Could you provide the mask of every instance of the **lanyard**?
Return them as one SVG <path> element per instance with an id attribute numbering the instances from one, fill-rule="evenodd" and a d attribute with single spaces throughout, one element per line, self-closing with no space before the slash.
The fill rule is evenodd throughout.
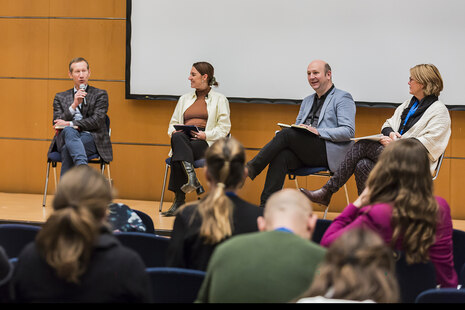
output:
<path id="1" fill-rule="evenodd" d="M 402 136 L 405 127 L 408 120 L 416 111 L 418 107 L 418 100 L 416 100 L 414 104 L 410 109 L 407 115 L 401 130 L 400 133 Z"/>
<path id="2" fill-rule="evenodd" d="M 289 229 L 285 227 L 281 227 L 274 229 L 277 231 L 281 231 L 289 233 L 293 233 L 292 230 Z"/>
<path id="3" fill-rule="evenodd" d="M 228 191 L 224 193 L 226 194 L 226 195 L 231 198 L 236 197 L 237 197 L 237 194 L 236 193 L 231 191 Z"/>

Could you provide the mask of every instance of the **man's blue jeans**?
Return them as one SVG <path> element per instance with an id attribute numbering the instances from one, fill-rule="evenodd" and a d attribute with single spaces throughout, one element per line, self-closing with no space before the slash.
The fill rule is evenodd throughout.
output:
<path id="1" fill-rule="evenodd" d="M 65 127 L 61 133 L 64 137 L 65 144 L 60 151 L 62 159 L 61 176 L 74 166 L 81 165 L 87 165 L 88 161 L 88 156 L 90 156 L 98 153 L 92 136 L 89 132 L 81 132 L 71 127 Z"/>

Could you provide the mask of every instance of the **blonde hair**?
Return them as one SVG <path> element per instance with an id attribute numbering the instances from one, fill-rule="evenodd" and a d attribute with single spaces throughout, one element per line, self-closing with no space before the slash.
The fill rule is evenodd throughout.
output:
<path id="1" fill-rule="evenodd" d="M 329 298 L 357 301 L 371 300 L 380 303 L 395 303 L 399 301 L 399 287 L 395 272 L 395 262 L 393 253 L 381 238 L 371 230 L 359 228 L 355 228 L 348 231 L 335 240 L 328 249 L 324 260 L 317 270 L 315 277 L 309 290 L 305 293 L 303 297 L 322 296 Z"/>
<path id="2" fill-rule="evenodd" d="M 382 152 L 377 163 L 368 178 L 367 185 L 370 190 L 368 205 L 379 203 L 390 203 L 393 207 L 391 222 L 393 234 L 390 246 L 395 247 L 398 240 L 402 240 L 401 247 L 406 256 L 407 264 L 429 261 L 429 249 L 435 241 L 438 209 L 438 205 L 434 196 L 433 183 L 430 171 L 430 162 L 426 148 L 416 139 L 410 138 L 408 139 L 401 139 L 390 143 Z"/>
<path id="3" fill-rule="evenodd" d="M 425 96 L 433 95 L 439 97 L 440 93 L 443 89 L 443 81 L 440 73 L 438 69 L 434 65 L 430 64 L 420 64 L 410 69 L 411 77 L 419 83 L 423 85 L 423 92 Z"/>
<path id="4" fill-rule="evenodd" d="M 36 243 L 39 251 L 46 261 L 56 272 L 58 277 L 73 283 L 79 283 L 79 278 L 86 270 L 93 251 L 93 247 L 102 227 L 104 218 L 109 204 L 113 198 L 111 186 L 101 174 L 87 165 L 80 165 L 69 170 L 60 181 L 53 202 L 54 211 L 43 226 L 36 239 Z"/>
<path id="5" fill-rule="evenodd" d="M 211 182 L 216 185 L 213 190 L 198 204 L 197 211 L 201 218 L 200 236 L 204 238 L 205 242 L 211 244 L 215 244 L 232 235 L 233 223 L 232 216 L 234 207 L 231 200 L 226 196 L 226 189 L 235 189 L 241 186 L 244 180 L 245 154 L 244 148 L 238 141 L 233 138 L 223 138 L 218 140 L 209 147 L 205 154 L 207 173 Z"/>

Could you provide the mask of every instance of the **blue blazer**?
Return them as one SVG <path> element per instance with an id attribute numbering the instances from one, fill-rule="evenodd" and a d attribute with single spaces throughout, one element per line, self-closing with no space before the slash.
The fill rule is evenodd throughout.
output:
<path id="1" fill-rule="evenodd" d="M 354 143 L 350 139 L 354 137 L 355 133 L 355 122 L 356 106 L 351 94 L 345 91 L 334 88 L 326 98 L 321 110 L 317 128 L 321 138 L 326 141 L 327 159 L 330 171 L 336 171 L 349 148 Z M 303 99 L 295 124 L 300 124 L 304 123 L 310 113 L 314 100 L 315 93 Z"/>

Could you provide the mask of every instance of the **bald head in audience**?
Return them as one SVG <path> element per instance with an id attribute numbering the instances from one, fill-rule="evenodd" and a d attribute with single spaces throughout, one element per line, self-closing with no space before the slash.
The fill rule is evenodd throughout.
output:
<path id="1" fill-rule="evenodd" d="M 306 196 L 296 189 L 284 189 L 273 194 L 266 203 L 263 217 L 257 218 L 258 227 L 260 231 L 268 231 L 280 228 L 286 228 L 305 239 L 310 239 L 313 233 L 317 220 L 317 216 L 313 214 L 310 202 L 306 197 Z"/>

